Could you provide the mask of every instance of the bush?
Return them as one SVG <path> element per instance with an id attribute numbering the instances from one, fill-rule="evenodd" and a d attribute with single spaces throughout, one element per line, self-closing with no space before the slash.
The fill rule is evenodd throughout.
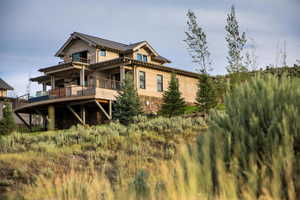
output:
<path id="1" fill-rule="evenodd" d="M 7 135 L 14 131 L 16 129 L 16 125 L 14 119 L 12 111 L 12 108 L 10 103 L 6 102 L 4 105 L 3 114 L 3 118 L 0 122 L 0 135 Z"/>
<path id="2" fill-rule="evenodd" d="M 263 186 L 262 177 L 271 178 L 274 174 L 279 173 L 278 185 L 281 198 L 293 199 L 296 182 L 293 180 L 299 180 L 299 174 L 293 172 L 293 170 L 299 169 L 299 163 L 294 161 L 294 157 L 299 155 L 300 151 L 299 147 L 300 139 L 300 96 L 299 79 L 293 79 L 285 77 L 277 78 L 273 76 L 264 76 L 263 78 L 258 76 L 247 82 L 239 87 L 234 88 L 225 98 L 225 108 L 224 112 L 218 112 L 214 111 L 211 115 L 209 124 L 212 173 L 217 168 L 216 160 L 221 157 L 224 161 L 227 170 L 235 174 L 239 189 L 242 189 L 242 185 L 250 181 L 246 173 L 250 173 L 254 166 L 257 167 L 255 171 L 257 176 L 254 180 L 256 191 L 252 192 L 259 197 L 263 192 Z M 218 188 L 218 169 L 213 176 L 215 180 L 214 185 Z"/>

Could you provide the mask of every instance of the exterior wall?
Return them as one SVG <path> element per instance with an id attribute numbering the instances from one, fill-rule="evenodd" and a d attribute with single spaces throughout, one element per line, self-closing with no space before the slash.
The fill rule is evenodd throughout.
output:
<path id="1" fill-rule="evenodd" d="M 138 66 L 136 71 L 137 82 L 136 80 L 138 94 L 144 96 L 162 98 L 162 96 L 163 92 L 158 92 L 157 89 L 157 83 L 156 76 L 158 75 L 162 75 L 163 77 L 163 90 L 167 90 L 168 86 L 170 80 L 171 74 L 170 72 L 166 72 L 154 69 L 151 69 L 143 67 Z M 178 77 L 179 83 L 179 88 L 186 102 L 191 104 L 195 102 L 197 90 L 198 79 L 186 76 L 176 74 L 177 79 Z M 146 89 L 140 89 L 139 86 L 139 71 L 141 71 L 145 72 L 146 80 Z"/>
<path id="2" fill-rule="evenodd" d="M 0 97 L 6 97 L 7 95 L 7 90 L 0 89 Z"/>
<path id="3" fill-rule="evenodd" d="M 86 42 L 83 41 L 78 39 L 79 40 L 73 40 L 69 46 L 64 50 L 64 55 L 65 53 L 64 60 L 66 61 L 70 60 L 71 57 L 73 53 L 75 53 L 83 51 L 88 51 L 88 58 L 90 61 L 90 63 L 95 63 L 96 61 L 96 48 L 94 47 L 89 46 Z"/>
<path id="4" fill-rule="evenodd" d="M 100 56 L 99 53 L 100 49 L 97 49 L 96 53 L 97 55 L 96 54 L 97 60 L 97 62 L 100 62 L 113 59 L 118 58 L 119 58 L 119 54 L 108 50 L 106 50 L 106 56 Z"/>

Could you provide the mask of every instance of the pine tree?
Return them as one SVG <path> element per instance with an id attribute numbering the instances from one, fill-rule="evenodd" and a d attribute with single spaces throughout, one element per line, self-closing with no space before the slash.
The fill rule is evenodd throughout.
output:
<path id="1" fill-rule="evenodd" d="M 165 91 L 163 95 L 163 103 L 161 107 L 160 114 L 170 117 L 183 114 L 185 109 L 185 105 L 186 105 L 184 100 L 181 96 L 181 92 L 179 90 L 179 83 L 176 77 L 176 73 L 172 73 L 170 82 L 169 83 L 168 90 Z"/>
<path id="2" fill-rule="evenodd" d="M 213 80 L 209 76 L 208 74 L 201 74 L 199 78 L 198 88 L 196 100 L 200 112 L 208 113 L 210 109 L 211 109 L 217 106 L 218 101 L 217 100 L 216 90 L 214 86 Z"/>
<path id="3" fill-rule="evenodd" d="M 6 102 L 4 105 L 3 114 L 3 118 L 0 122 L 0 135 L 5 135 L 9 134 L 15 130 L 16 129 L 16 125 L 14 119 L 12 111 L 12 108 L 10 103 Z"/>
<path id="4" fill-rule="evenodd" d="M 225 27 L 227 34 L 225 38 L 228 44 L 227 43 L 228 49 L 228 55 L 227 59 L 228 61 L 228 65 L 227 70 L 231 77 L 231 84 L 235 84 L 241 81 L 243 78 L 244 73 L 248 71 L 246 67 L 243 64 L 243 59 L 242 52 L 245 45 L 247 41 L 245 32 L 241 33 L 240 35 L 239 29 L 239 25 L 237 19 L 236 20 L 235 7 L 233 6 L 231 7 L 231 11 L 227 16 L 227 24 Z"/>
<path id="5" fill-rule="evenodd" d="M 190 9 L 187 14 L 188 19 L 187 23 L 188 27 L 188 31 L 185 33 L 187 37 L 184 41 L 187 43 L 189 51 L 193 59 L 193 62 L 197 63 L 199 66 L 198 70 L 201 74 L 199 78 L 197 96 L 196 100 L 200 111 L 207 113 L 210 109 L 215 107 L 217 104 L 217 98 L 214 83 L 208 75 L 208 71 L 212 70 L 210 57 L 210 53 L 208 50 L 208 46 L 205 33 L 202 28 L 198 25 L 196 16 Z"/>
<path id="6" fill-rule="evenodd" d="M 187 23 L 188 27 L 188 31 L 186 32 L 185 33 L 187 38 L 183 41 L 188 45 L 188 48 L 189 52 L 193 59 L 193 62 L 197 63 L 199 66 L 199 71 L 202 73 L 208 73 L 208 71 L 212 70 L 211 66 L 210 53 L 208 50 L 206 35 L 202 28 L 198 25 L 196 16 L 195 15 L 190 9 L 187 14 L 188 19 Z"/>
<path id="7" fill-rule="evenodd" d="M 133 83 L 132 76 L 128 75 L 126 75 L 121 90 L 116 98 L 116 102 L 114 103 L 114 107 L 113 118 L 120 121 L 120 123 L 127 125 L 131 122 L 132 122 L 134 117 L 139 115 L 142 114 L 142 110 L 139 98 L 136 90 Z"/>

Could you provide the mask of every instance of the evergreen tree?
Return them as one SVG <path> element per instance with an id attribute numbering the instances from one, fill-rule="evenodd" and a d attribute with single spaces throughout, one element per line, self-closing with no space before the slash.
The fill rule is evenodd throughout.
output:
<path id="1" fill-rule="evenodd" d="M 199 66 L 198 70 L 201 74 L 199 78 L 198 88 L 196 101 L 199 106 L 199 111 L 207 113 L 210 109 L 215 107 L 217 104 L 217 98 L 214 83 L 208 74 L 208 71 L 212 70 L 211 66 L 210 53 L 208 50 L 207 40 L 206 39 L 206 35 L 202 28 L 198 25 L 196 16 L 190 9 L 187 14 L 188 19 L 187 23 L 188 27 L 188 31 L 184 34 L 188 37 L 184 40 L 188 46 L 188 49 L 193 59 L 193 62 L 197 63 Z"/>
<path id="2" fill-rule="evenodd" d="M 183 41 L 188 45 L 188 48 L 189 52 L 193 59 L 193 62 L 197 63 L 199 66 L 199 71 L 202 73 L 208 73 L 208 71 L 212 70 L 211 66 L 210 53 L 208 50 L 207 40 L 206 39 L 206 35 L 202 28 L 198 25 L 196 16 L 195 15 L 190 9 L 187 14 L 188 19 L 187 23 L 188 27 L 188 31 L 186 32 L 185 33 L 187 38 Z"/>
<path id="3" fill-rule="evenodd" d="M 243 64 L 243 59 L 242 52 L 247 40 L 246 39 L 246 35 L 244 31 L 241 35 L 239 29 L 239 25 L 237 19 L 236 20 L 235 7 L 233 6 L 231 7 L 231 11 L 227 16 L 227 24 L 225 27 L 227 34 L 225 38 L 227 42 L 228 50 L 228 55 L 227 59 L 228 61 L 228 65 L 227 70 L 231 77 L 231 83 L 235 84 L 236 83 L 240 82 L 243 78 L 244 74 L 248 71 L 246 67 Z"/>
<path id="4" fill-rule="evenodd" d="M 227 33 L 226 38 L 228 49 L 228 54 L 229 54 L 227 58 L 229 64 L 227 68 L 228 73 L 233 73 L 247 71 L 247 69 L 243 66 L 242 61 L 243 59 L 242 52 L 247 40 L 246 39 L 246 35 L 244 31 L 241 35 L 239 29 L 239 25 L 237 19 L 236 20 L 235 7 L 233 6 L 232 5 L 230 14 L 228 14 L 227 19 L 227 24 L 225 27 L 225 29 Z"/>
<path id="5" fill-rule="evenodd" d="M 163 95 L 163 103 L 161 107 L 160 114 L 170 117 L 178 115 L 183 114 L 185 109 L 185 105 L 186 105 L 184 100 L 181 96 L 181 92 L 179 90 L 179 83 L 176 77 L 176 73 L 172 73 L 170 82 L 169 83 L 168 90 L 165 91 Z"/>
<path id="6" fill-rule="evenodd" d="M 142 114 L 142 110 L 139 98 L 137 92 L 133 83 L 132 76 L 126 74 L 121 90 L 116 98 L 116 103 L 115 101 L 114 107 L 113 118 L 119 120 L 120 122 L 121 123 L 126 125 L 132 122 L 134 117 L 139 115 Z"/>
<path id="7" fill-rule="evenodd" d="M 0 122 L 0 135 L 5 135 L 9 134 L 16 129 L 16 126 L 13 115 L 12 110 L 11 104 L 7 102 L 5 102 L 3 112 L 3 117 L 1 121 Z"/>
<path id="8" fill-rule="evenodd" d="M 201 74 L 199 78 L 198 88 L 196 100 L 200 112 L 203 112 L 208 113 L 209 110 L 217 106 L 218 100 L 217 102 L 217 97 L 215 87 L 212 79 L 210 78 L 208 74 Z"/>

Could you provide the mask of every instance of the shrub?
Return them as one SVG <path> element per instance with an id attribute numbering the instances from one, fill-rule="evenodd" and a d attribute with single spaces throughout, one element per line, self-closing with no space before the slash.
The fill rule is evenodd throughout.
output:
<path id="1" fill-rule="evenodd" d="M 273 76 L 264 76 L 263 78 L 258 76 L 252 79 L 239 87 L 233 89 L 225 98 L 225 108 L 224 112 L 213 112 L 211 116 L 209 124 L 210 140 L 210 149 L 212 164 L 212 171 L 216 170 L 214 176 L 216 181 L 215 185 L 217 186 L 218 178 L 218 171 L 216 165 L 216 158 L 222 157 L 227 170 L 235 174 L 238 183 L 237 187 L 241 190 L 244 183 L 250 181 L 247 175 L 256 166 L 256 177 L 253 181 L 256 185 L 254 194 L 258 197 L 263 193 L 263 176 L 267 180 L 277 173 L 281 174 L 278 179 L 279 194 L 285 198 L 293 199 L 295 180 L 299 179 L 299 174 L 294 173 L 285 163 L 284 158 L 290 164 L 292 169 L 299 169 L 299 163 L 294 163 L 294 157 L 299 156 L 300 128 L 299 117 L 300 119 L 300 96 L 299 79 L 293 79 L 285 77 L 277 78 Z M 274 158 L 281 155 L 283 157 Z"/>
<path id="2" fill-rule="evenodd" d="M 12 111 L 12 107 L 10 103 L 6 102 L 4 105 L 3 114 L 3 118 L 0 122 L 0 135 L 5 135 L 9 134 L 15 130 L 16 129 L 16 125 L 14 119 Z"/>

